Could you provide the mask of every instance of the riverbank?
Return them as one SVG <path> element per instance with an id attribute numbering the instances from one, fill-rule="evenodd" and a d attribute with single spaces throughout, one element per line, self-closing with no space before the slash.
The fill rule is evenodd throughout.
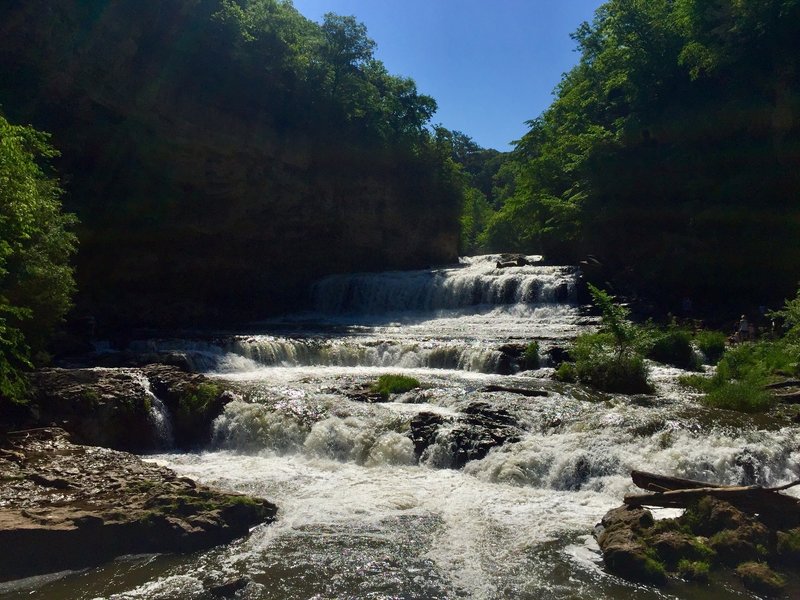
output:
<path id="1" fill-rule="evenodd" d="M 227 542 L 246 534 L 251 527 L 274 520 L 278 508 L 269 501 L 238 494 L 222 493 L 177 475 L 171 470 L 148 463 L 131 454 L 103 448 L 73 444 L 64 430 L 55 427 L 7 433 L 0 442 L 0 546 L 13 549 L 0 562 L 0 581 L 59 571 L 90 567 L 127 554 L 175 552 L 191 552 Z"/>

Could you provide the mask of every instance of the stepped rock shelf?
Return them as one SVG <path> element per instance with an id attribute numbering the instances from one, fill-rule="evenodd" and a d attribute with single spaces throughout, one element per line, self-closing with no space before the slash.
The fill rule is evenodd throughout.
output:
<path id="1" fill-rule="evenodd" d="M 269 501 L 236 494 L 219 492 L 177 475 L 169 469 L 147 463 L 128 453 L 71 443 L 63 430 L 55 427 L 8 433 L 0 446 L 0 546 L 6 550 L 0 565 L 0 581 L 97 565 L 119 556 L 130 554 L 198 551 L 246 535 L 250 528 L 274 520 L 278 508 Z"/>

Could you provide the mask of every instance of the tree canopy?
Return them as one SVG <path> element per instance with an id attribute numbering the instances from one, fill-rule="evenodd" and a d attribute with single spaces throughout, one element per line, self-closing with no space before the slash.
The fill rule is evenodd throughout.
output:
<path id="1" fill-rule="evenodd" d="M 800 261 L 800 205 L 800 79 L 796 40 L 800 38 L 800 0 L 737 0 L 610 0 L 599 8 L 592 23 L 583 23 L 573 35 L 580 52 L 580 63 L 563 77 L 552 105 L 530 125 L 505 168 L 514 178 L 483 235 L 487 246 L 496 249 L 545 252 L 555 259 L 577 260 L 591 253 L 618 279 L 654 294 L 696 294 L 717 301 L 735 294 L 756 302 L 786 297 L 796 283 Z"/>
<path id="2" fill-rule="evenodd" d="M 69 259 L 75 248 L 76 239 L 71 229 L 75 222 L 74 217 L 61 211 L 61 191 L 55 177 L 47 172 L 47 161 L 58 154 L 48 143 L 48 136 L 31 128 L 12 125 L 0 114 L 0 398 L 20 399 L 25 385 L 20 371 L 31 365 L 32 355 L 44 348 L 52 331 L 69 307 L 74 286 Z"/>

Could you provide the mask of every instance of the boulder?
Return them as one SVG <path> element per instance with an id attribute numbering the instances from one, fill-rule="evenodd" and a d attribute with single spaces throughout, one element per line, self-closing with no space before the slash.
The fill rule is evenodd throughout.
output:
<path id="1" fill-rule="evenodd" d="M 1 440 L 0 461 L 0 547 L 15 549 L 0 560 L 0 581 L 71 569 L 94 566 L 126 554 L 198 551 L 246 535 L 251 527 L 274 520 L 277 508 L 267 500 L 235 494 L 222 493 L 180 477 L 168 469 L 143 462 L 132 454 L 101 448 L 72 444 L 63 429 L 46 428 L 13 433 Z"/>
<path id="2" fill-rule="evenodd" d="M 649 511 L 639 508 L 621 507 L 610 511 L 604 517 L 597 538 L 598 543 L 603 553 L 604 562 L 609 571 L 630 580 L 661 585 L 666 584 L 666 574 L 663 567 L 655 558 L 652 550 L 648 548 L 638 533 L 653 526 L 653 516 Z"/>

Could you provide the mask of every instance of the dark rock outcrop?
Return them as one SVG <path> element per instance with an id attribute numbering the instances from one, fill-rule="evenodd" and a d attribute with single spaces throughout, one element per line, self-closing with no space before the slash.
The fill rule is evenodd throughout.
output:
<path id="1" fill-rule="evenodd" d="M 63 570 L 93 566 L 125 554 L 163 552 L 191 552 L 229 541 L 246 534 L 252 526 L 274 520 L 278 508 L 266 500 L 219 492 L 177 476 L 168 469 L 145 463 L 131 454 L 101 448 L 73 445 L 61 429 L 39 429 L 10 434 L 0 441 L 0 497 L 4 498 L 0 511 L 0 547 L 7 549 L 0 564 L 0 581 Z"/>
<path id="2" fill-rule="evenodd" d="M 506 443 L 515 442 L 521 440 L 521 431 L 518 427 L 516 418 L 505 409 L 494 407 L 484 402 L 474 402 L 466 406 L 456 424 L 446 433 L 446 443 L 449 447 L 448 454 L 452 457 L 451 468 L 460 469 L 468 462 L 484 458 L 492 448 L 500 446 Z"/>
<path id="3" fill-rule="evenodd" d="M 162 449 L 168 444 L 188 449 L 208 442 L 212 422 L 236 395 L 203 375 L 188 373 L 174 366 L 162 365 L 149 365 L 142 368 L 43 369 L 31 373 L 32 399 L 32 426 L 58 426 L 69 432 L 77 443 L 95 445 L 133 452 L 145 452 Z M 161 402 L 170 439 L 166 439 L 156 413 L 156 402 Z"/>
<path id="4" fill-rule="evenodd" d="M 441 415 L 429 412 L 420 412 L 411 419 L 410 426 L 410 437 L 414 445 L 416 457 L 419 459 L 426 448 L 435 442 L 437 433 L 440 426 L 445 422 L 445 418 Z"/>

